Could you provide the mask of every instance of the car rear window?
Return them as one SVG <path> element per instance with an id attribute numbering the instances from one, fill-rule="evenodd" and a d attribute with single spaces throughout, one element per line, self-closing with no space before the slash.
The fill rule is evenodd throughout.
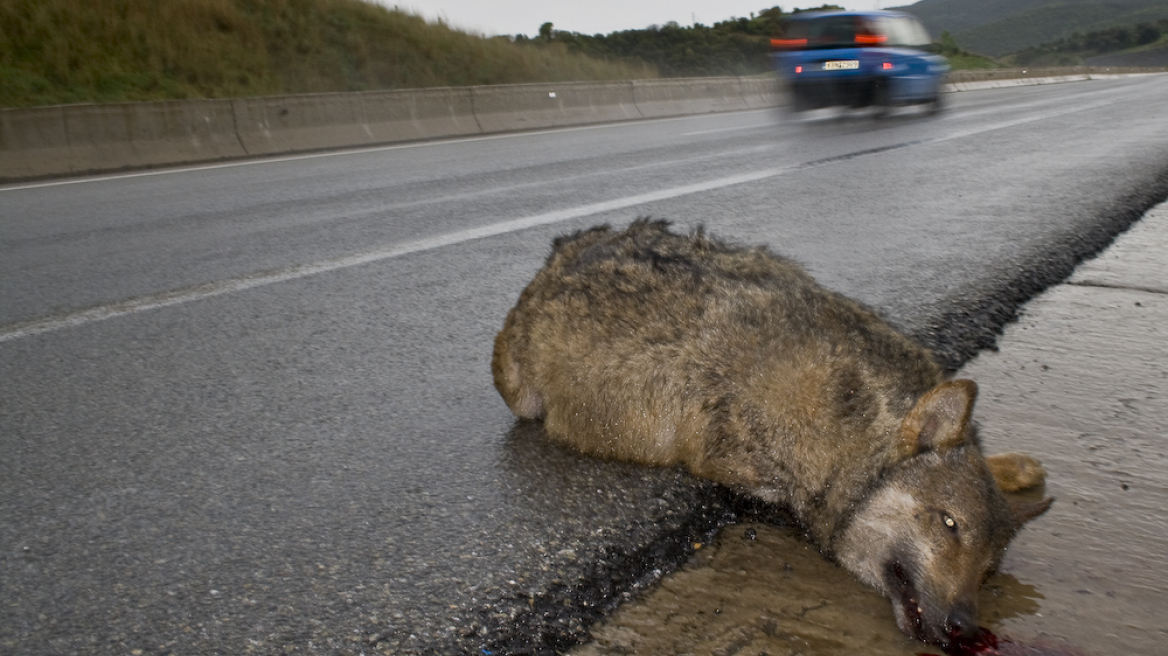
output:
<path id="1" fill-rule="evenodd" d="M 931 40 L 925 28 L 913 18 L 904 17 L 836 15 L 791 21 L 784 39 L 773 40 L 776 46 L 792 49 L 823 49 L 889 46 L 919 48 L 930 45 Z"/>
<path id="2" fill-rule="evenodd" d="M 887 45 L 893 46 L 919 48 L 930 45 L 932 41 L 927 31 L 921 23 L 914 19 L 905 17 L 898 18 L 884 18 L 880 20 L 880 29 L 888 36 Z"/>

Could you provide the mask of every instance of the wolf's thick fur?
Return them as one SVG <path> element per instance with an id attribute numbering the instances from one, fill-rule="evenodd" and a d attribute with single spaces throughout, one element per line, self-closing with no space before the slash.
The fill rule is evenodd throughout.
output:
<path id="1" fill-rule="evenodd" d="M 944 645 L 976 633 L 976 591 L 1023 522 L 1044 512 L 1050 501 L 1028 505 L 1009 503 L 994 480 L 995 473 L 1016 488 L 1041 483 L 1042 467 L 1024 455 L 995 460 L 993 472 L 982 455 L 970 416 L 977 388 L 971 381 L 948 381 L 929 353 L 862 306 L 817 284 L 797 265 L 762 248 L 737 248 L 697 233 L 686 237 L 670 232 L 665 222 L 641 220 L 620 233 L 603 226 L 555 240 L 553 253 L 513 308 L 496 340 L 492 365 L 496 387 L 519 417 L 542 418 L 548 435 L 589 454 L 653 465 L 684 464 L 695 474 L 791 508 L 826 554 L 890 598 L 901 630 L 920 639 Z"/>

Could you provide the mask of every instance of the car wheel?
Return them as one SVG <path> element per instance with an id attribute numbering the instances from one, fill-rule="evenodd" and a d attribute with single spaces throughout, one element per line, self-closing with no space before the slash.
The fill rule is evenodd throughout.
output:
<path id="1" fill-rule="evenodd" d="M 884 79 L 878 79 L 873 83 L 872 94 L 872 105 L 874 109 L 873 116 L 876 118 L 882 118 L 888 115 L 891 107 L 891 102 L 888 81 Z"/>
<path id="2" fill-rule="evenodd" d="M 929 103 L 928 112 L 931 115 L 935 115 L 941 112 L 945 109 L 946 102 L 945 95 L 939 88 Z"/>
<path id="3" fill-rule="evenodd" d="M 805 111 L 810 108 L 810 101 L 808 91 L 800 86 L 793 86 L 791 90 L 791 99 L 790 108 L 793 113 L 797 113 Z"/>

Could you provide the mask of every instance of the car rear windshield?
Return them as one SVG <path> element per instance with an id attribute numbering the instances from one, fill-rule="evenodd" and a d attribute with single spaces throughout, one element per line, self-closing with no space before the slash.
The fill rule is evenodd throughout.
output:
<path id="1" fill-rule="evenodd" d="M 924 48 L 932 41 L 923 26 L 913 18 L 904 17 L 838 15 L 791 21 L 784 39 L 776 40 L 776 45 L 794 49 L 822 49 L 890 46 L 897 47 Z"/>

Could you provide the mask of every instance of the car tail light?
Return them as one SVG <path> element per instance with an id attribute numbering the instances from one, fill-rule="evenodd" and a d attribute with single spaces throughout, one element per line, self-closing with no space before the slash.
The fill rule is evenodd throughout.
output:
<path id="1" fill-rule="evenodd" d="M 779 49 L 791 49 L 805 47 L 809 41 L 805 38 L 798 38 L 796 39 L 772 39 L 770 41 L 772 48 Z"/>
<path id="2" fill-rule="evenodd" d="M 801 74 L 803 70 L 803 66 L 799 65 L 795 67 L 795 73 L 797 74 Z"/>
<path id="3" fill-rule="evenodd" d="M 886 35 L 880 34 L 855 34 L 855 43 L 859 45 L 879 45 L 885 43 L 888 38 Z"/>
<path id="4" fill-rule="evenodd" d="M 882 66 L 883 71 L 884 70 L 892 70 L 893 68 L 893 64 L 889 62 L 884 62 Z"/>

